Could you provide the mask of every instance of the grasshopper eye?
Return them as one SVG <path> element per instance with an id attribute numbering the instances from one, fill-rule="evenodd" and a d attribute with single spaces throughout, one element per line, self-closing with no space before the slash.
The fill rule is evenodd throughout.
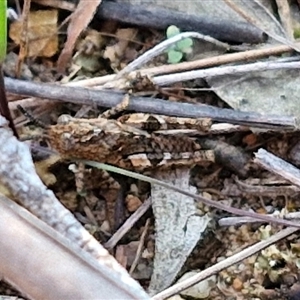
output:
<path id="1" fill-rule="evenodd" d="M 61 125 L 65 124 L 68 124 L 72 119 L 72 117 L 70 115 L 64 114 L 60 116 L 59 117 L 57 121 L 57 124 L 63 124 Z"/>

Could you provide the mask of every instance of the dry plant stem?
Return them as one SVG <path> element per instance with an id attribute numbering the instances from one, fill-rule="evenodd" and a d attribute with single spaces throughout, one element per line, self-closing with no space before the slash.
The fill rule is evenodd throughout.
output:
<path id="1" fill-rule="evenodd" d="M 278 9 L 279 17 L 280 15 L 280 20 L 286 32 L 288 38 L 292 41 L 294 40 L 293 33 L 293 27 L 292 20 L 290 12 L 290 5 L 288 1 L 276 0 L 276 4 Z"/>
<path id="2" fill-rule="evenodd" d="M 151 298 L 151 300 L 161 300 L 166 299 L 172 296 L 205 279 L 241 261 L 260 251 L 273 244 L 289 236 L 298 230 L 294 228 L 286 228 L 267 239 L 257 243 L 222 261 L 212 266 L 192 277 L 182 282 L 178 283 L 158 294 Z"/>
<path id="3" fill-rule="evenodd" d="M 9 122 L 9 127 L 12 129 L 15 136 L 18 137 L 18 134 L 13 121 L 11 113 L 9 109 L 6 94 L 4 83 L 3 73 L 2 69 L 2 65 L 0 63 L 0 115 L 1 115 L 6 118 Z"/>
<path id="4" fill-rule="evenodd" d="M 17 140 L 7 126 L 7 121 L 2 117 L 0 117 L 0 142 L 1 146 L 0 167 L 0 180 L 9 190 L 14 197 L 25 207 L 50 226 L 55 229 L 68 239 L 82 248 L 98 260 L 100 264 L 104 265 L 120 276 L 125 281 L 133 287 L 140 290 L 140 287 L 115 260 L 83 227 L 75 218 L 57 199 L 51 190 L 48 190 L 36 173 L 29 149 L 25 144 Z"/>
<path id="5" fill-rule="evenodd" d="M 144 229 L 141 236 L 137 250 L 136 255 L 132 264 L 129 271 L 129 274 L 132 275 L 137 265 L 142 253 L 142 249 L 143 249 L 146 236 L 147 233 L 149 228 L 150 223 L 150 219 L 148 218 L 146 221 Z"/>
<path id="6" fill-rule="evenodd" d="M 263 186 L 263 189 L 259 186 L 248 184 L 242 181 L 235 177 L 233 177 L 235 182 L 240 190 L 248 194 L 258 196 L 264 196 L 275 197 L 278 195 L 283 195 L 286 197 L 295 195 L 300 193 L 300 189 L 297 186 L 293 185 L 286 185 L 282 186 L 278 185 L 271 185 Z"/>
<path id="7" fill-rule="evenodd" d="M 223 227 L 228 226 L 239 226 L 243 224 L 256 223 L 258 223 L 262 221 L 254 218 L 244 217 L 226 217 L 228 218 L 223 218 L 218 221 L 218 225 Z M 300 217 L 300 213 L 298 212 L 294 212 L 296 213 L 289 213 L 284 215 L 284 218 L 287 219 L 299 219 Z"/>
<path id="8" fill-rule="evenodd" d="M 28 51 L 28 21 L 30 10 L 31 0 L 25 0 L 23 5 L 22 20 L 22 27 L 20 43 L 20 47 L 18 60 L 16 68 L 16 72 L 18 79 L 20 76 L 21 68 Z"/>
<path id="9" fill-rule="evenodd" d="M 96 260 L 83 250 L 76 245 L 71 243 L 60 234 L 26 210 L 0 194 L 0 208 L 1 212 L 0 225 L 1 244 L 0 249 L 0 272 L 4 279 L 30 299 L 43 299 L 47 300 L 58 299 L 145 299 L 150 299 L 145 294 L 131 288 L 106 266 L 98 264 Z"/>
<path id="10" fill-rule="evenodd" d="M 195 71 L 196 67 L 192 71 L 173 74 L 172 75 L 177 76 L 180 78 L 181 75 L 187 76 L 188 79 L 190 75 L 191 74 L 195 75 L 202 77 L 202 72 L 204 75 L 204 77 L 210 76 L 211 77 L 222 75 L 224 71 L 226 76 L 228 74 L 225 72 L 229 72 L 229 75 L 234 75 L 236 72 L 236 68 L 220 67 L 212 69 L 196 70 Z M 96 88 L 98 89 L 112 89 L 115 87 L 124 86 L 124 81 L 128 81 L 128 78 L 125 76 L 122 83 L 122 79 L 118 80 L 111 81 L 103 86 L 101 87 Z M 266 68 L 268 68 L 268 65 L 272 63 L 275 64 L 299 61 L 299 57 L 293 56 L 295 57 L 289 57 L 277 59 L 278 60 L 274 61 L 263 62 L 266 64 Z M 158 85 L 165 85 L 165 83 L 161 82 L 157 82 L 155 81 L 156 77 L 153 78 L 155 79 L 151 78 L 152 82 Z M 134 78 L 138 76 L 142 76 L 137 72 L 132 72 L 131 74 L 132 78 Z M 167 74 L 169 75 L 165 75 L 166 78 L 170 78 L 171 74 Z M 246 70 L 248 66 L 248 64 L 239 66 L 240 67 L 246 66 Z M 192 77 L 189 79 L 198 79 Z M 218 74 L 219 70 L 222 73 Z M 211 73 L 210 70 L 214 70 Z M 208 75 L 205 74 L 208 72 Z M 163 73 L 167 73 L 166 71 Z M 159 77 L 163 77 L 165 76 L 161 76 Z M 258 67 L 260 67 L 259 64 Z M 242 73 L 244 72 L 243 70 Z M 124 88 L 119 88 L 122 89 Z"/>
<path id="11" fill-rule="evenodd" d="M 211 37 L 195 32 L 184 32 L 186 33 L 181 33 L 177 35 L 162 42 L 146 52 L 129 64 L 122 70 L 118 73 L 116 79 L 117 79 L 126 74 L 135 70 L 148 62 L 155 57 L 161 54 L 162 53 L 172 45 L 186 38 L 195 38 L 200 39 L 213 44 L 221 48 L 225 48 L 227 50 L 231 48 L 228 44 L 220 42 L 217 40 Z"/>
<path id="12" fill-rule="evenodd" d="M 205 67 L 209 67 L 219 65 L 246 60 L 244 61 L 254 60 L 258 58 L 269 56 L 279 55 L 283 53 L 291 52 L 295 50 L 285 45 L 277 45 L 272 47 L 258 49 L 235 53 L 226 54 L 213 57 L 210 57 L 188 62 L 184 62 L 176 64 L 166 65 L 150 68 L 140 69 L 139 71 L 142 76 L 150 75 L 149 76 L 164 74 L 180 72 L 189 70 L 193 70 Z M 107 75 L 68 83 L 67 86 L 78 86 L 85 87 L 101 85 L 116 79 L 116 75 L 112 74 L 113 75 Z M 134 77 L 130 72 L 130 76 Z"/>
<path id="13" fill-rule="evenodd" d="M 50 100 L 42 100 L 38 98 L 24 98 L 24 99 L 13 101 L 9 101 L 8 105 L 11 110 L 17 110 L 19 105 L 25 108 L 26 109 L 28 109 L 32 107 L 39 107 L 43 105 L 44 106 L 48 104 L 54 103 L 54 101 Z"/>
<path id="14" fill-rule="evenodd" d="M 75 4 L 74 4 L 70 2 L 58 0 L 32 0 L 32 2 L 39 3 L 41 5 L 48 6 L 50 7 L 62 9 L 72 11 L 75 9 Z"/>
<path id="15" fill-rule="evenodd" d="M 253 223 L 262 222 L 259 220 L 254 218 L 244 217 L 225 217 L 227 218 L 223 218 L 218 221 L 218 225 L 223 227 L 226 226 L 238 226 L 242 224 Z M 296 219 L 299 220 L 300 218 L 300 212 L 294 212 L 290 213 L 284 214 L 284 218 L 287 219 L 292 220 Z"/>
<path id="16" fill-rule="evenodd" d="M 139 71 L 142 76 L 147 75 L 158 75 L 162 74 L 182 71 L 223 64 L 238 61 L 255 59 L 261 57 L 273 55 L 277 55 L 286 52 L 290 52 L 294 50 L 286 45 L 277 46 L 265 48 L 246 51 L 244 52 L 227 54 L 214 57 L 210 57 L 190 62 L 185 62 L 173 65 L 165 65 L 146 69 L 142 69 Z M 71 82 L 66 83 L 65 86 L 77 86 L 86 87 L 105 84 L 109 81 L 116 79 L 116 75 L 112 74 L 96 78 L 87 79 L 79 81 Z M 10 102 L 9 105 L 10 109 L 16 110 L 18 105 L 22 105 L 25 109 L 26 108 L 37 106 L 47 103 L 46 99 L 42 100 L 35 98 L 28 98 L 24 99 Z M 47 102 L 51 103 L 51 99 Z"/>
<path id="17" fill-rule="evenodd" d="M 282 219 L 279 219 L 265 215 L 246 211 L 229 206 L 216 201 L 211 200 L 202 196 L 196 195 L 187 191 L 181 189 L 174 185 L 140 174 L 109 165 L 104 164 L 93 161 L 85 160 L 80 160 L 89 165 L 98 168 L 105 169 L 103 170 L 114 172 L 119 174 L 148 182 L 152 184 L 156 184 L 161 186 L 175 191 L 182 194 L 190 197 L 209 206 L 237 215 L 249 217 L 257 219 L 267 223 L 271 223 L 300 228 L 300 224 L 296 222 L 287 221 Z"/>
<path id="18" fill-rule="evenodd" d="M 223 218 L 218 221 L 218 225 L 222 227 L 233 226 L 240 226 L 241 224 L 245 224 L 261 222 L 262 221 L 254 218 L 244 217 L 225 217 L 227 218 Z"/>
<path id="19" fill-rule="evenodd" d="M 160 99 L 144 97 L 131 97 L 130 102 L 128 106 L 128 110 L 133 110 L 139 112 L 145 112 L 172 116 L 198 118 L 210 118 L 216 121 L 237 124 L 248 125 L 254 127 L 285 130 L 295 130 L 297 118 L 288 116 L 273 116 L 261 115 L 257 113 L 242 112 L 229 109 L 222 109 L 207 105 L 202 105 L 165 101 Z M 13 93 L 55 100 L 70 102 L 76 104 L 90 105 L 93 106 L 98 105 L 104 107 L 113 107 L 118 105 L 124 99 L 124 94 L 119 92 L 111 91 L 99 91 L 90 89 L 75 87 L 70 87 L 48 84 L 23 81 L 9 78 L 5 78 L 5 82 L 6 90 Z"/>
<path id="20" fill-rule="evenodd" d="M 153 83 L 160 86 L 164 86 L 172 84 L 179 82 L 191 80 L 201 78 L 221 76 L 230 75 L 236 75 L 248 73 L 253 72 L 260 72 L 269 70 L 290 69 L 300 69 L 300 62 L 296 62 L 278 63 L 272 61 L 270 62 L 261 62 L 243 65 L 233 66 L 217 67 L 208 69 L 185 72 L 174 74 L 167 75 L 157 76 L 152 79 Z"/>
<path id="21" fill-rule="evenodd" d="M 264 57 L 275 55 L 279 55 L 283 53 L 295 51 L 293 49 L 287 46 L 283 45 L 278 45 L 276 46 L 252 50 L 236 53 L 225 54 L 213 57 L 209 57 L 193 61 L 188 62 L 184 62 L 172 65 L 166 65 L 145 69 L 140 70 L 141 75 L 156 75 L 168 73 L 172 73 L 179 72 L 187 70 L 193 70 L 206 67 L 231 63 L 241 61 L 246 61 L 253 60 Z"/>
<path id="22" fill-rule="evenodd" d="M 151 198 L 148 198 L 126 221 L 114 234 L 104 245 L 105 248 L 109 250 L 115 247 L 116 245 L 119 241 L 133 226 L 140 218 L 149 208 L 151 205 Z"/>
<path id="23" fill-rule="evenodd" d="M 287 162 L 263 149 L 259 149 L 257 153 L 255 153 L 255 157 L 254 162 L 273 173 L 279 175 L 298 187 L 300 187 L 300 170 Z"/>

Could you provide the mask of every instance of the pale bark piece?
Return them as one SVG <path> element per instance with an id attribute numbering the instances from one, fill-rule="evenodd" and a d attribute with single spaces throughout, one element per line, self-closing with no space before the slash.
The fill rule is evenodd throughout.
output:
<path id="1" fill-rule="evenodd" d="M 264 149 L 261 148 L 255 153 L 255 157 L 254 162 L 268 170 L 273 173 L 279 175 L 290 182 L 298 187 L 300 187 L 300 170 L 291 164 L 280 158 L 269 152 Z"/>
<path id="2" fill-rule="evenodd" d="M 76 245 L 72 244 L 57 232 L 23 208 L 5 197 L 0 195 L 0 207 L 1 211 L 0 226 L 1 245 L 0 246 L 0 272 L 4 279 L 30 299 L 116 299 L 149 299 L 145 292 L 136 290 L 114 272 L 105 266 L 99 265 L 97 261 L 87 253 Z"/>
<path id="3" fill-rule="evenodd" d="M 211 220 L 210 216 L 204 215 L 202 216 L 196 215 L 196 207 L 193 199 L 189 197 L 167 189 L 157 185 L 152 185 L 151 193 L 152 197 L 152 207 L 155 218 L 155 230 L 156 232 L 155 247 L 154 268 L 148 292 L 152 295 L 157 293 L 170 286 L 181 269 L 187 258 L 201 238 Z M 196 189 L 189 185 L 189 169 L 182 169 L 168 172 L 164 179 L 178 187 L 195 193 Z"/>

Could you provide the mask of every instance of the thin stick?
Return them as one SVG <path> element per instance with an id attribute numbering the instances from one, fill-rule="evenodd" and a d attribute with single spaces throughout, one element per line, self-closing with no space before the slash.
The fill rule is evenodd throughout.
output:
<path id="1" fill-rule="evenodd" d="M 129 271 L 129 273 L 131 276 L 136 267 L 140 258 L 144 244 L 146 235 L 148 231 L 150 222 L 150 221 L 149 217 L 146 221 L 144 229 L 139 242 L 138 248 L 136 254 L 136 255 Z"/>
<path id="2" fill-rule="evenodd" d="M 284 45 L 277 45 L 271 47 L 265 48 L 246 51 L 238 53 L 233 53 L 200 59 L 195 61 L 178 63 L 179 64 L 164 65 L 156 67 L 143 69 L 139 71 L 142 76 L 149 76 L 165 74 L 170 73 L 180 72 L 189 70 L 193 70 L 205 67 L 208 67 L 246 60 L 247 61 L 256 59 L 262 57 L 275 55 L 279 55 L 286 52 L 290 52 L 294 50 L 288 46 Z M 116 75 L 114 74 L 91 78 L 78 81 L 69 82 L 64 85 L 68 86 L 89 87 L 102 85 L 108 82 L 111 82 L 116 79 Z M 34 106 L 40 106 L 39 102 L 42 100 L 35 98 L 28 98 L 25 99 L 14 101 L 9 102 L 9 106 L 11 110 L 17 109 L 17 105 L 21 105 L 27 108 Z M 134 77 L 135 71 L 128 76 Z M 46 99 L 41 101 L 47 101 Z"/>
<path id="3" fill-rule="evenodd" d="M 27 56 L 28 52 L 28 22 L 30 10 L 31 2 L 31 0 L 25 0 L 23 6 L 22 19 L 21 17 L 22 23 L 21 36 L 20 43 L 20 47 L 17 65 L 16 66 L 16 75 L 18 79 L 20 76 L 21 68 L 25 58 Z"/>
<path id="4" fill-rule="evenodd" d="M 115 246 L 119 241 L 133 226 L 140 218 L 149 208 L 151 205 L 151 198 L 148 198 L 126 221 L 108 241 L 104 245 L 106 249 L 111 249 L 115 247 Z"/>
<path id="5" fill-rule="evenodd" d="M 279 175 L 298 187 L 300 187 L 300 170 L 287 162 L 276 156 L 263 149 L 259 149 L 255 156 L 254 162 L 273 173 L 277 175 Z"/>
<path id="6" fill-rule="evenodd" d="M 284 63 L 280 62 L 279 63 L 275 62 L 271 62 L 260 62 L 249 64 L 234 66 L 217 67 L 208 69 L 185 72 L 174 74 L 167 75 L 157 76 L 153 78 L 153 83 L 160 86 L 164 86 L 179 82 L 201 78 L 222 76 L 227 75 L 237 75 L 252 72 L 264 71 L 268 70 L 289 69 L 300 69 L 300 62 L 288 62 Z"/>
<path id="7" fill-rule="evenodd" d="M 254 112 L 247 112 L 235 111 L 231 109 L 223 109 L 207 105 L 173 102 L 147 97 L 131 97 L 130 102 L 128 106 L 128 110 L 173 116 L 196 118 L 210 118 L 216 121 L 262 128 L 286 130 L 293 130 L 296 128 L 297 118 L 289 116 L 262 115 Z M 94 106 L 97 105 L 105 107 L 114 107 L 123 100 L 124 94 L 113 91 L 102 91 L 90 89 L 74 87 L 69 87 L 50 84 L 23 81 L 9 78 L 5 78 L 5 82 L 6 90 L 13 93 L 55 100 L 66 101 L 77 104 L 81 104 Z"/>
<path id="8" fill-rule="evenodd" d="M 151 298 L 151 300 L 162 300 L 170 297 L 205 279 L 241 261 L 262 250 L 271 245 L 289 236 L 298 230 L 294 228 L 286 228 L 267 239 L 257 243 L 243 250 L 220 262 L 193 276 L 182 282 L 176 284 Z"/>
<path id="9" fill-rule="evenodd" d="M 288 1 L 276 0 L 277 10 L 278 8 L 278 13 L 280 17 L 280 21 L 283 27 L 284 28 L 288 38 L 292 41 L 294 40 L 293 33 L 293 22 L 290 10 L 290 5 Z"/>
<path id="10" fill-rule="evenodd" d="M 225 54 L 213 57 L 209 57 L 193 61 L 179 63 L 177 64 L 164 65 L 150 68 L 140 69 L 139 72 L 142 76 L 150 76 L 171 73 L 181 72 L 189 70 L 193 70 L 205 67 L 209 67 L 219 65 L 235 62 L 241 61 L 246 60 L 244 61 L 254 60 L 263 57 L 278 55 L 283 53 L 295 51 L 291 47 L 284 45 L 278 45 L 265 48 L 257 49 L 236 53 Z M 96 86 L 102 85 L 108 82 L 110 82 L 116 79 L 116 75 L 113 74 L 103 76 L 91 78 L 73 82 L 70 82 L 65 85 L 70 86 L 79 86 L 83 87 Z M 134 77 L 134 71 L 132 75 L 130 72 L 130 76 Z"/>
<path id="11" fill-rule="evenodd" d="M 190 192 L 181 189 L 174 185 L 167 183 L 163 181 L 130 171 L 109 165 L 93 161 L 85 160 L 78 160 L 77 160 L 94 167 L 126 176 L 151 183 L 152 184 L 156 184 L 193 198 L 198 201 L 203 203 L 206 205 L 237 215 L 250 217 L 258 219 L 264 222 L 278 224 L 300 228 L 300 224 L 298 222 L 294 222 L 281 219 L 265 215 L 238 209 L 204 197 L 199 195 L 196 195 Z"/>
<path id="12" fill-rule="evenodd" d="M 222 227 L 227 226 L 240 226 L 241 224 L 245 224 L 261 222 L 262 221 L 253 218 L 245 217 L 225 217 L 227 218 L 223 218 L 218 221 L 218 225 Z M 284 213 L 284 218 L 292 220 L 295 219 L 299 220 L 300 218 L 300 212 L 293 212 L 285 214 Z"/>
<path id="13" fill-rule="evenodd" d="M 229 44 L 223 43 L 209 36 L 206 36 L 202 34 L 195 32 L 185 32 L 179 34 L 164 41 L 160 43 L 153 48 L 149 50 L 129 64 L 121 71 L 118 73 L 116 79 L 120 78 L 122 76 L 127 73 L 131 72 L 148 62 L 155 57 L 162 53 L 172 45 L 184 39 L 189 38 L 195 38 L 203 40 L 210 43 L 214 44 L 219 47 L 224 48 L 227 50 L 231 48 L 230 47 Z"/>

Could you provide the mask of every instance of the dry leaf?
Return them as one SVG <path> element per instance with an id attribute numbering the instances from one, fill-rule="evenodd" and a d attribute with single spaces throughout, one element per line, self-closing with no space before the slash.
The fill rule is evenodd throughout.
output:
<path id="1" fill-rule="evenodd" d="M 28 30 L 27 34 L 28 40 L 28 51 L 27 56 L 30 57 L 36 56 L 49 57 L 53 56 L 57 52 L 58 46 L 58 31 L 57 24 L 58 14 L 57 10 L 45 10 L 43 11 L 39 11 L 31 12 L 28 17 Z M 22 21 L 15 21 L 10 27 L 9 36 L 15 43 L 19 45 L 21 41 Z"/>
<path id="2" fill-rule="evenodd" d="M 95 13 L 97 8 L 103 0 L 92 0 L 88 1 L 88 6 L 86 1 L 82 0 L 78 4 L 76 9 L 73 13 L 71 19 L 68 29 L 68 35 L 67 40 L 63 49 L 60 55 L 57 63 L 57 67 L 59 72 L 64 72 L 68 62 L 70 61 L 74 47 L 78 37 L 81 33 L 88 25 L 92 19 Z"/>
<path id="3" fill-rule="evenodd" d="M 295 101 L 299 96 L 299 87 L 300 81 L 299 74 L 299 70 L 274 70 L 276 71 L 254 72 L 243 77 L 239 76 L 223 76 L 207 79 L 208 84 L 214 88 L 217 95 L 224 101 L 234 109 L 242 111 L 248 111 L 266 114 L 300 116 L 300 108 L 297 101 Z M 230 84 L 230 90 L 228 87 Z"/>
<path id="4" fill-rule="evenodd" d="M 289 38 L 286 33 L 282 26 L 275 17 L 260 1 L 256 0 L 247 1 L 243 0 L 224 0 L 224 2 L 243 17 L 250 23 L 260 29 L 266 33 L 271 37 L 280 42 L 289 46 L 297 51 L 300 51 L 299 47 L 289 40 Z"/>
<path id="5" fill-rule="evenodd" d="M 116 37 L 119 41 L 115 44 L 111 46 L 107 46 L 102 57 L 107 58 L 111 61 L 113 69 L 115 67 L 117 68 L 119 65 L 119 58 L 123 56 L 124 56 L 125 51 L 128 46 L 128 43 L 136 36 L 137 32 L 137 30 L 132 28 L 126 28 L 122 29 L 119 29 L 116 34 Z"/>

